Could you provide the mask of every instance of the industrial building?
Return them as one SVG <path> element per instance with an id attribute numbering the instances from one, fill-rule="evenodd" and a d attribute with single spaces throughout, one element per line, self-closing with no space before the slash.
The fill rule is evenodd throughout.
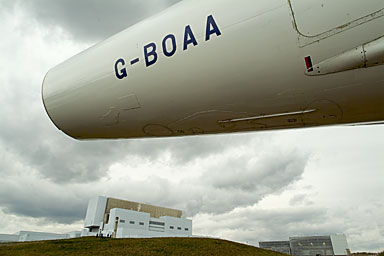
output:
<path id="1" fill-rule="evenodd" d="M 290 237 L 288 241 L 284 241 L 262 242 L 259 243 L 260 248 L 267 249 L 295 256 L 345 256 L 350 254 L 348 243 L 345 235 L 331 235 L 329 236 L 320 236 L 298 237 Z"/>
<path id="2" fill-rule="evenodd" d="M 85 236 L 97 236 L 102 235 L 106 237 L 121 238 L 141 238 L 164 237 L 192 237 L 192 220 L 186 219 L 182 211 L 145 204 L 104 197 L 95 197 L 89 201 L 84 223 L 84 229 L 81 231 L 75 231 L 64 234 L 59 234 L 25 231 L 21 231 L 15 234 L 0 234 L 0 243 L 7 242 L 20 242 L 67 239 Z"/>
<path id="3" fill-rule="evenodd" d="M 76 238 L 80 237 L 81 233 L 80 231 L 75 231 L 64 234 L 47 233 L 41 232 L 23 231 L 21 231 L 11 235 L 4 234 L 0 234 L 0 243 L 9 242 L 26 242 L 35 241 L 54 240 L 65 239 Z"/>
<path id="4" fill-rule="evenodd" d="M 94 236 L 101 234 L 106 237 L 123 238 L 167 237 L 188 237 L 192 236 L 192 221 L 183 217 L 183 211 L 172 209 L 111 198 L 101 197 L 97 197 L 90 200 L 88 206 L 82 236 Z"/>

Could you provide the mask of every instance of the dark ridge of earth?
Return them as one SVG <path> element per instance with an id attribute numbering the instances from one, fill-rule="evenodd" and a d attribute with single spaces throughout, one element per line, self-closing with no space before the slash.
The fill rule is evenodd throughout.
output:
<path id="1" fill-rule="evenodd" d="M 142 256 L 157 256 L 168 255 L 199 256 L 203 255 L 218 256 L 257 255 L 258 256 L 285 256 L 276 252 L 265 250 L 255 247 L 228 241 L 215 239 L 199 238 L 163 238 L 141 239 L 104 239 L 89 237 L 75 239 L 50 241 L 3 244 L 0 248 L 0 255 L 5 256 L 17 256 L 22 255 L 35 256 L 51 256 L 72 255 L 81 256 L 90 255 L 94 256 L 101 255 L 119 255 Z"/>

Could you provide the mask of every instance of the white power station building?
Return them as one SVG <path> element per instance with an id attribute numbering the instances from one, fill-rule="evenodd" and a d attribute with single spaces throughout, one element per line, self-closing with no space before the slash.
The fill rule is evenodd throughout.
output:
<path id="1" fill-rule="evenodd" d="M 192 236 L 192 220 L 186 219 L 183 215 L 183 211 L 155 206 L 105 197 L 97 197 L 90 200 L 88 206 L 82 236 L 93 236 L 100 235 L 117 238 L 138 238 L 161 237 L 188 237 Z"/>
<path id="2" fill-rule="evenodd" d="M 182 211 L 128 201 L 104 197 L 95 197 L 89 201 L 83 231 L 75 231 L 64 234 L 45 233 L 41 232 L 21 231 L 15 234 L 0 234 L 0 243 L 9 242 L 23 242 L 32 241 L 55 240 L 74 238 L 82 236 L 91 236 L 102 235 L 107 237 L 122 238 L 141 238 L 164 237 L 192 237 L 192 220 L 186 219 Z"/>

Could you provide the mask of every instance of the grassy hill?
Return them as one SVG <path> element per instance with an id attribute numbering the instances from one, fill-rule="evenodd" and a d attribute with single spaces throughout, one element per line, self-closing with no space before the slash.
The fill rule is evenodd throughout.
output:
<path id="1" fill-rule="evenodd" d="M 86 238 L 52 241 L 6 244 L 0 245 L 0 255 L 5 256 L 17 256 L 21 255 L 36 256 L 49 256 L 74 255 L 78 256 L 89 255 L 119 255 L 142 256 L 156 256 L 169 255 L 198 256 L 202 255 L 217 256 L 251 255 L 264 256 L 282 256 L 282 254 L 228 241 L 213 239 L 191 238 L 167 238 L 145 239 L 108 239 Z"/>

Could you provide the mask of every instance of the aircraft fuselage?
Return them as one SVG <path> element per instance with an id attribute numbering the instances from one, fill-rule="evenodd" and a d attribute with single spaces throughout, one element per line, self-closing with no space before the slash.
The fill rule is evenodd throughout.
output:
<path id="1" fill-rule="evenodd" d="M 179 136 L 269 130 L 358 123 L 378 123 L 384 120 L 384 27 L 384 1 L 373 0 L 368 3 L 358 0 L 289 0 L 245 0 L 240 2 L 231 0 L 185 0 L 161 13 L 129 28 L 59 65 L 48 72 L 43 85 L 43 100 L 48 114 L 57 127 L 70 136 L 79 139 L 137 138 Z"/>

